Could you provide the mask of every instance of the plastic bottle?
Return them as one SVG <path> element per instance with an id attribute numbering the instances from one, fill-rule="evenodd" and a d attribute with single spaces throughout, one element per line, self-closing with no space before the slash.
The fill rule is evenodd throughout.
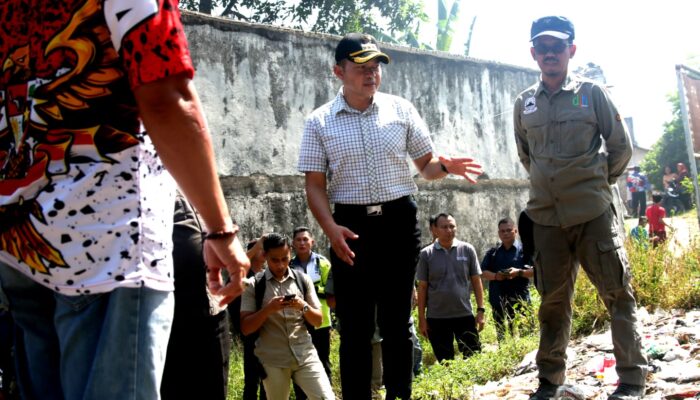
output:
<path id="1" fill-rule="evenodd" d="M 606 354 L 604 361 L 603 383 L 607 385 L 613 385 L 618 383 L 619 379 L 615 368 L 616 362 L 614 356 L 610 354 Z"/>

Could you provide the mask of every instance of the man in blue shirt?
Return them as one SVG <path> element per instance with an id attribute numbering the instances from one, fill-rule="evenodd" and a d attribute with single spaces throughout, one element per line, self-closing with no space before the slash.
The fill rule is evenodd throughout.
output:
<path id="1" fill-rule="evenodd" d="M 498 340 L 502 341 L 507 326 L 509 333 L 513 334 L 513 326 L 512 322 L 516 314 L 516 310 L 521 310 L 524 305 L 530 303 L 529 286 L 529 278 L 533 276 L 533 269 L 529 266 L 530 260 L 524 260 L 522 244 L 516 240 L 517 229 L 512 219 L 505 217 L 498 222 L 498 235 L 501 242 L 496 246 L 489 249 L 481 263 L 482 276 L 489 281 L 489 302 L 492 308 L 494 320 L 496 324 Z"/>
<path id="2" fill-rule="evenodd" d="M 631 205 L 633 216 L 637 217 L 645 215 L 646 209 L 646 192 L 648 188 L 648 181 L 646 176 L 640 172 L 640 166 L 634 166 L 633 171 L 627 178 L 627 185 L 632 197 L 632 203 Z"/>

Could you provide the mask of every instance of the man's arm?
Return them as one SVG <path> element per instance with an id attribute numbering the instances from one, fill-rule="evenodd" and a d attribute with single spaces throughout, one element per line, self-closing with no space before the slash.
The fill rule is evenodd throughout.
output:
<path id="1" fill-rule="evenodd" d="M 481 165 L 475 162 L 472 158 L 468 158 L 434 157 L 432 153 L 429 153 L 412 161 L 423 178 L 428 180 L 432 180 L 444 178 L 449 173 L 463 177 L 472 183 L 476 183 L 476 180 L 470 176 L 470 174 L 476 177 L 482 174 Z M 443 166 L 447 171 L 443 171 Z"/>
<path id="2" fill-rule="evenodd" d="M 495 249 L 491 247 L 486 253 L 481 263 L 482 277 L 490 281 L 495 280 L 503 280 L 503 276 L 496 273 L 490 270 L 491 264 L 490 266 L 492 260 Z"/>
<path id="3" fill-rule="evenodd" d="M 484 307 L 483 290 L 483 286 L 481 280 L 480 275 L 472 275 L 470 278 L 476 301 L 477 307 L 483 309 Z M 478 331 L 482 330 L 484 326 L 484 312 L 477 311 L 475 315 L 477 326 Z"/>
<path id="4" fill-rule="evenodd" d="M 241 331 L 244 335 L 248 335 L 259 330 L 271 314 L 281 310 L 289 304 L 284 301 L 284 296 L 277 296 L 274 297 L 258 311 L 241 311 L 240 315 L 241 327 Z M 265 282 L 260 283 L 265 285 Z"/>
<path id="5" fill-rule="evenodd" d="M 218 178 L 211 138 L 193 82 L 184 74 L 179 74 L 139 86 L 134 92 L 142 119 L 163 163 L 174 178 L 182 191 L 200 214 L 208 232 L 231 231 L 234 227 Z M 223 296 L 222 304 L 228 303 L 243 292 L 242 279 L 251 265 L 242 248 L 237 235 L 206 241 L 204 247 L 205 260 L 208 267 L 208 281 L 212 293 Z M 220 272 L 222 268 L 227 268 L 232 281 L 224 287 Z"/>
<path id="6" fill-rule="evenodd" d="M 429 329 L 425 314 L 425 310 L 427 305 L 427 298 L 428 282 L 426 281 L 418 280 L 417 298 L 418 296 L 417 303 L 419 323 L 419 331 L 423 336 L 427 338 Z"/>
<path id="7" fill-rule="evenodd" d="M 630 137 L 618 111 L 608 96 L 604 89 L 594 84 L 592 91 L 592 96 L 599 128 L 601 134 L 605 140 L 606 146 L 608 166 L 608 180 L 610 184 L 614 184 L 618 177 L 622 175 L 632 155 L 632 145 Z"/>
<path id="8" fill-rule="evenodd" d="M 326 174 L 321 172 L 305 172 L 305 185 L 308 205 L 330 242 L 332 248 L 336 255 L 349 265 L 353 265 L 353 259 L 355 255 L 346 242 L 347 239 L 358 239 L 357 235 L 346 227 L 336 224 L 332 216 L 326 188 Z"/>
<path id="9" fill-rule="evenodd" d="M 312 282 L 311 278 L 306 275 L 304 279 L 304 283 L 306 286 L 306 297 L 302 302 L 301 300 L 298 308 L 303 314 L 304 319 L 314 327 L 319 327 L 323 321 L 323 317 L 321 309 L 321 304 L 316 293 L 313 282 Z M 306 313 L 303 313 L 303 309 L 305 305 L 308 305 L 309 307 Z"/>
<path id="10" fill-rule="evenodd" d="M 522 164 L 528 173 L 530 172 L 530 165 L 529 146 L 524 128 L 522 126 L 520 111 L 522 108 L 522 101 L 519 96 L 514 105 L 513 114 L 515 139 L 519 158 Z"/>
<path id="11" fill-rule="evenodd" d="M 246 251 L 246 256 L 251 260 L 255 257 L 262 251 L 263 251 L 263 243 L 265 239 L 267 236 L 267 234 L 263 234 L 255 243 L 253 247 L 249 250 Z"/>

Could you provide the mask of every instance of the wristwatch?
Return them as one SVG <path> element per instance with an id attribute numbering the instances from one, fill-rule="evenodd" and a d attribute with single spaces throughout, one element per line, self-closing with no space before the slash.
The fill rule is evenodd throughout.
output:
<path id="1" fill-rule="evenodd" d="M 302 313 L 303 315 L 306 314 L 306 313 L 310 308 L 308 304 L 305 304 L 302 309 Z"/>
<path id="2" fill-rule="evenodd" d="M 477 309 L 477 313 L 482 312 L 480 313 L 485 313 L 485 308 L 481 307 L 478 307 Z"/>

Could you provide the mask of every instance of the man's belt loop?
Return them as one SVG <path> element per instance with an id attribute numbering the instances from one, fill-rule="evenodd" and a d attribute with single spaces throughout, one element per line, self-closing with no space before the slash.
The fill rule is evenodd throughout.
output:
<path id="1" fill-rule="evenodd" d="M 378 205 L 374 205 L 366 206 L 367 217 L 368 216 L 381 216 L 382 214 L 382 205 L 380 204 Z"/>

